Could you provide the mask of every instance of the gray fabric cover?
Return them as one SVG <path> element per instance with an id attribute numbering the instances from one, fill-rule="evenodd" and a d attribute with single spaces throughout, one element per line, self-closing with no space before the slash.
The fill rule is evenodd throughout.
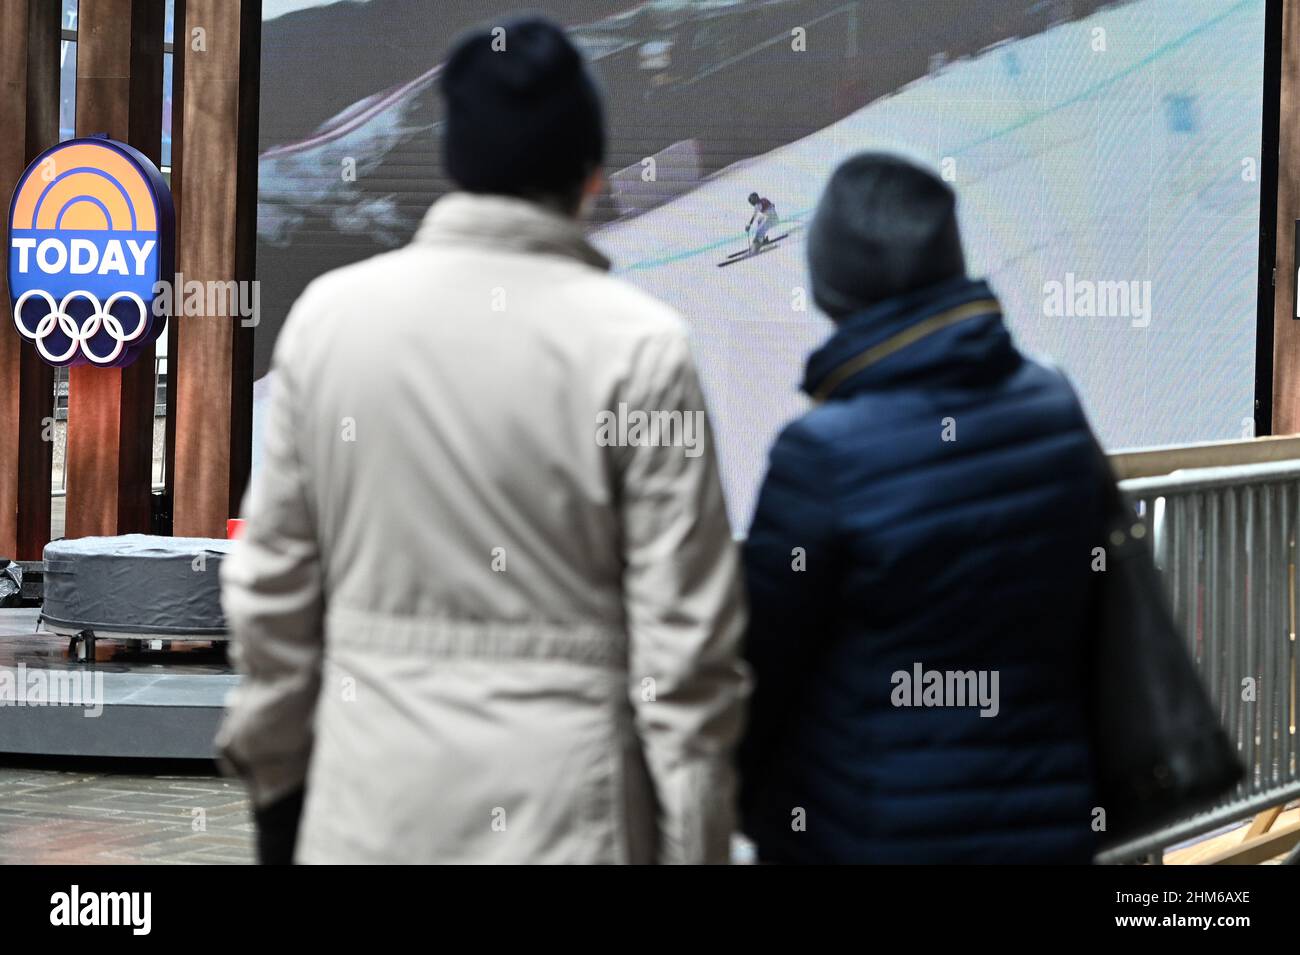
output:
<path id="1" fill-rule="evenodd" d="M 189 634 L 223 636 L 227 628 L 220 604 L 219 566 L 223 557 L 230 552 L 234 542 L 220 539 L 166 537 L 134 534 L 110 537 L 89 537 L 51 542 L 44 549 L 45 564 L 43 618 L 50 624 L 70 628 L 149 634 Z"/>

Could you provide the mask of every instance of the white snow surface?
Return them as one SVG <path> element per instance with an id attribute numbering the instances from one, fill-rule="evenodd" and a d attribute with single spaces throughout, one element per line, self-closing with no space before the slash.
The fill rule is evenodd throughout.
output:
<path id="1" fill-rule="evenodd" d="M 599 230 L 592 236 L 623 276 L 677 307 L 689 322 L 715 428 L 734 528 L 747 528 L 771 443 L 783 425 L 808 407 L 797 391 L 807 355 L 833 331 L 810 302 L 803 229 L 834 166 L 859 150 L 895 150 L 950 176 L 957 193 L 970 274 L 990 279 L 1021 349 L 1062 366 L 1078 388 L 1104 443 L 1111 449 L 1247 436 L 1253 407 L 1264 0 L 1141 0 L 957 62 L 811 136 L 725 170 L 669 205 Z M 1151 282 L 1149 324 L 1142 315 L 1070 317 L 1045 315 L 1045 283 L 1066 282 L 1068 272 L 1084 282 Z M 720 269 L 716 262 L 744 246 L 751 190 L 772 199 L 794 234 L 756 259 Z"/>

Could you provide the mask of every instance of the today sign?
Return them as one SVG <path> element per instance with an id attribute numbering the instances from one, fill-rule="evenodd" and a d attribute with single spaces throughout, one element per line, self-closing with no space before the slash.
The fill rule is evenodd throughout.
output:
<path id="1" fill-rule="evenodd" d="M 166 310 L 155 308 L 156 287 L 174 268 L 174 208 L 169 189 L 155 165 L 129 145 L 100 136 L 64 141 L 37 157 L 24 173 L 14 193 L 9 209 L 8 276 L 15 327 L 51 365 L 125 366 L 149 350 L 166 325 Z"/>
<path id="2" fill-rule="evenodd" d="M 158 243 L 152 238 L 145 241 L 110 239 L 101 243 L 89 238 L 47 238 L 42 240 L 29 236 L 12 238 L 10 247 L 18 258 L 17 271 L 21 274 L 32 274 L 35 268 L 51 276 L 66 272 L 71 275 L 104 275 L 141 276 L 146 274 L 151 254 Z"/>

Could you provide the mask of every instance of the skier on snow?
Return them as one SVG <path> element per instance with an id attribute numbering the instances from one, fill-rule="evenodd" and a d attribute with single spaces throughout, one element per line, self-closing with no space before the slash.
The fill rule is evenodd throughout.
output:
<path id="1" fill-rule="evenodd" d="M 779 219 L 776 208 L 770 200 L 760 197 L 758 193 L 754 192 L 749 195 L 748 200 L 754 210 L 749 223 L 746 227 L 746 232 L 750 233 L 752 228 L 751 243 L 751 251 L 756 252 L 769 241 L 767 235 L 771 228 L 778 223 Z"/>

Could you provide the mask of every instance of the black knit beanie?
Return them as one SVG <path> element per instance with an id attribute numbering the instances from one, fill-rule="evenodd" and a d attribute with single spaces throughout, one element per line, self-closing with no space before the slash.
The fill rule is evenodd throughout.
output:
<path id="1" fill-rule="evenodd" d="M 581 54 L 558 26 L 542 18 L 530 16 L 473 31 L 458 42 L 446 62 L 440 85 L 446 104 L 444 155 L 447 172 L 459 187 L 468 191 L 533 197 L 565 195 L 575 190 L 605 158 L 605 133 L 600 94 Z"/>
<path id="2" fill-rule="evenodd" d="M 811 224 L 807 247 L 815 303 L 832 318 L 839 319 L 883 301 L 966 274 L 955 210 L 956 200 L 953 191 L 935 175 L 898 157 L 876 153 L 863 153 L 846 160 L 832 175 Z"/>

